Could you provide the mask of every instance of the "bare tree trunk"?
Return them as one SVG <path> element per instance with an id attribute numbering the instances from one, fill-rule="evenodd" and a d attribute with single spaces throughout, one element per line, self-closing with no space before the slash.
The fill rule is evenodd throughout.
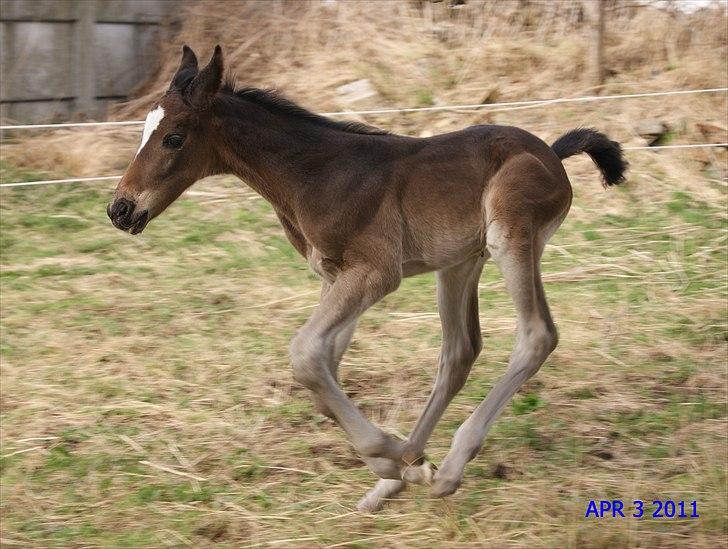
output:
<path id="1" fill-rule="evenodd" d="M 583 9 L 590 28 L 590 42 L 588 64 L 589 80 L 590 84 L 598 90 L 604 83 L 605 78 L 604 55 L 605 4 L 602 0 L 582 0 Z"/>

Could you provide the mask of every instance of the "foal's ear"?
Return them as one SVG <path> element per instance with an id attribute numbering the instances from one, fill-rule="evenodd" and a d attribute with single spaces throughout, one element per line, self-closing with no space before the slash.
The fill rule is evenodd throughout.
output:
<path id="1" fill-rule="evenodd" d="M 182 55 L 179 67 L 172 79 L 170 86 L 170 90 L 174 89 L 183 90 L 198 73 L 198 60 L 193 50 L 185 44 L 182 49 Z"/>
<path id="2" fill-rule="evenodd" d="M 191 104 L 196 108 L 206 108 L 220 88 L 222 81 L 224 69 L 223 56 L 221 47 L 217 45 L 210 61 L 206 67 L 200 71 L 191 83 L 186 93 Z"/>

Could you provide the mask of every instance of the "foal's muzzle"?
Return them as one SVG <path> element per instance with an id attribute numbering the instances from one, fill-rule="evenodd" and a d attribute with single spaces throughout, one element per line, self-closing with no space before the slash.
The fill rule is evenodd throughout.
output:
<path id="1" fill-rule="evenodd" d="M 136 206 L 134 202 L 124 198 L 119 198 L 107 206 L 107 214 L 111 220 L 114 226 L 121 230 L 130 232 L 132 234 L 137 234 L 142 232 L 149 220 L 149 213 L 147 209 L 140 212 L 136 212 Z"/>

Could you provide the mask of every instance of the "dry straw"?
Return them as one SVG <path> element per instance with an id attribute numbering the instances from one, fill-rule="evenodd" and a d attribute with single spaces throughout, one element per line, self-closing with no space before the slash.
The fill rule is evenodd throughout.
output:
<path id="1" fill-rule="evenodd" d="M 139 86 L 131 100 L 114 108 L 113 117 L 120 121 L 143 117 L 151 103 L 164 92 L 177 65 L 181 42 L 187 42 L 204 58 L 217 42 L 224 45 L 227 65 L 243 84 L 277 88 L 316 112 L 342 112 L 335 88 L 354 79 L 368 78 L 379 94 L 375 104 L 351 111 L 385 111 L 366 115 L 367 121 L 405 134 L 438 133 L 475 123 L 496 122 L 521 125 L 547 139 L 574 125 L 594 124 L 636 147 L 644 143 L 627 139 L 643 118 L 666 115 L 684 143 L 706 142 L 693 125 L 697 122 L 721 122 L 726 97 L 645 98 L 621 105 L 563 105 L 547 114 L 490 113 L 390 112 L 388 106 L 439 109 L 444 105 L 475 105 L 482 103 L 516 102 L 536 98 L 559 101 L 563 98 L 592 95 L 594 91 L 583 84 L 588 36 L 577 3 L 533 2 L 471 2 L 458 11 L 425 2 L 232 2 L 208 1 L 186 4 L 176 34 L 162 40 L 160 69 L 152 79 Z M 639 8 L 628 2 L 614 2 L 609 12 L 606 60 L 611 77 L 602 95 L 622 95 L 654 90 L 681 90 L 703 88 L 725 88 L 726 26 L 715 24 L 716 10 L 686 14 Z M 3 145 L 2 158 L 12 165 L 41 172 L 88 177 L 119 173 L 127 164 L 139 135 L 134 127 L 98 128 L 94 126 L 30 136 Z M 722 134 L 709 141 L 728 142 Z"/>

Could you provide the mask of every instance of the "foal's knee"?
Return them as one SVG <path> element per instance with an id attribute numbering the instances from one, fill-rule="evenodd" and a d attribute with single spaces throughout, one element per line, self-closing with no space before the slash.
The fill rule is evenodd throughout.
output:
<path id="1" fill-rule="evenodd" d="M 543 323 L 529 328 L 520 345 L 522 356 L 519 369 L 524 373 L 527 378 L 532 377 L 540 368 L 543 363 L 546 359 L 556 347 L 558 343 L 558 333 L 553 323 Z"/>
<path id="2" fill-rule="evenodd" d="M 482 338 L 479 333 L 463 339 L 454 345 L 444 346 L 442 352 L 441 361 L 449 370 L 450 375 L 447 376 L 448 386 L 448 392 L 453 395 L 458 393 L 465 383 L 469 374 L 471 367 L 479 355 L 482 349 Z"/>
<path id="3" fill-rule="evenodd" d="M 305 387 L 315 392 L 322 386 L 325 381 L 328 371 L 325 364 L 325 359 L 326 355 L 324 342 L 319 336 L 311 335 L 304 333 L 300 333 L 295 336 L 290 345 L 289 354 L 293 372 L 293 376 L 296 381 Z"/>

